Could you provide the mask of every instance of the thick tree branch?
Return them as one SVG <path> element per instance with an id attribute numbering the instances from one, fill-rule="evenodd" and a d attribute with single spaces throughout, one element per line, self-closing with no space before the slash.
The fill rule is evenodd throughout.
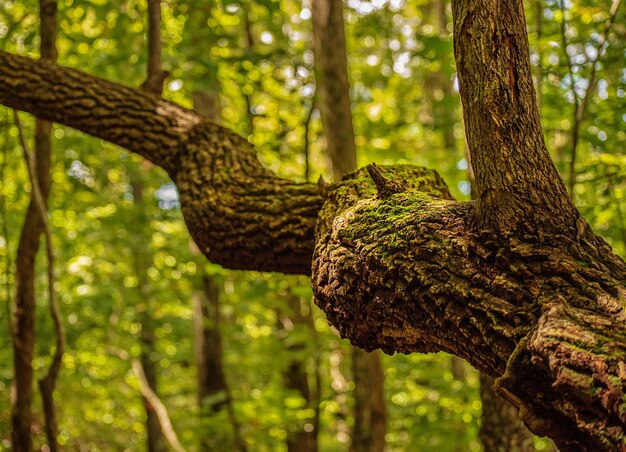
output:
<path id="1" fill-rule="evenodd" d="M 404 184 L 405 190 L 381 198 L 365 169 L 326 189 L 324 204 L 314 184 L 297 184 L 280 179 L 260 166 L 246 140 L 173 104 L 66 69 L 0 52 L 0 102 L 94 133 L 159 162 L 168 169 L 178 187 L 185 217 L 194 238 L 207 258 L 228 267 L 308 273 L 315 242 L 313 284 L 318 302 L 341 333 L 363 348 L 410 353 L 444 350 L 461 356 L 483 371 L 499 378 L 499 392 L 519 408 L 525 421 L 535 431 L 553 437 L 559 446 L 571 450 L 617 450 L 626 448 L 624 433 L 626 427 L 625 316 L 624 311 L 626 264 L 580 220 L 568 199 L 564 187 L 555 174 L 542 148 L 542 138 L 533 137 L 494 102 L 495 96 L 507 96 L 512 116 L 522 122 L 532 107 L 527 100 L 516 100 L 516 74 L 512 71 L 512 93 L 498 71 L 485 81 L 466 76 L 464 97 L 475 88 L 478 101 L 465 110 L 467 124 L 479 127 L 469 110 L 483 118 L 487 135 L 498 143 L 474 142 L 482 182 L 477 203 L 452 202 L 444 182 L 432 171 L 409 167 L 381 168 L 384 178 Z M 101 123 L 115 129 L 137 105 L 152 105 L 143 119 L 133 118 L 138 143 L 120 132 L 111 134 L 95 126 Z M 492 52 L 512 52 L 525 59 L 511 36 L 492 29 L 500 44 Z M 460 17 L 460 32 L 481 43 L 467 18 Z M 77 105 L 73 99 L 74 88 L 83 96 Z M 516 11 L 500 11 L 505 21 Z M 462 61 L 459 70 L 485 70 L 469 67 Z M 140 141 L 144 139 L 152 145 L 148 153 Z M 46 70 L 56 75 L 60 82 L 46 76 Z M 108 87 L 115 93 L 111 99 L 106 96 Z"/>
<path id="2" fill-rule="evenodd" d="M 59 66 L 49 61 L 40 61 L 0 51 L 0 104 L 28 112 L 38 117 L 69 126 L 127 149 L 144 157 L 163 168 L 171 175 L 176 172 L 181 141 L 192 127 L 202 120 L 192 112 L 152 94 L 103 80 L 80 71 Z"/>
<path id="3" fill-rule="evenodd" d="M 405 353 L 447 351 L 463 358 L 480 370 L 500 378 L 498 391 L 520 409 L 524 421 L 535 432 L 550 436 L 565 450 L 610 450 L 624 447 L 623 431 L 626 421 L 624 393 L 626 373 L 626 312 L 624 308 L 626 264 L 612 253 L 609 246 L 586 229 L 580 242 L 563 235 L 544 235 L 541 242 L 531 236 L 519 237 L 480 232 L 473 227 L 474 203 L 452 202 L 440 179 L 433 172 L 397 168 L 385 177 L 408 182 L 407 190 L 382 199 L 363 169 L 331 191 L 320 215 L 313 270 L 313 286 L 317 302 L 344 337 L 363 348 Z"/>
<path id="4" fill-rule="evenodd" d="M 192 235 L 201 250 L 210 260 L 230 268 L 309 274 L 313 247 L 313 233 L 322 199 L 315 184 L 298 184 L 279 178 L 264 168 L 256 158 L 251 145 L 243 138 L 224 128 L 206 121 L 199 115 L 153 95 L 47 62 L 37 61 L 0 51 L 0 103 L 77 129 L 123 147 L 144 157 L 168 171 L 178 188 L 183 212 Z"/>

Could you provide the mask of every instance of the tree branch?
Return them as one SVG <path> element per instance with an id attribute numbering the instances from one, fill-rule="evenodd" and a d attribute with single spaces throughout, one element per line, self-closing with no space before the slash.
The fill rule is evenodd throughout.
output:
<path id="1" fill-rule="evenodd" d="M 202 120 L 196 114 L 153 94 L 103 80 L 80 71 L 59 66 L 49 61 L 40 61 L 0 51 L 0 103 L 15 109 L 26 111 L 40 118 L 63 124 L 110 142 L 142 156 L 165 169 L 171 175 L 176 172 L 179 152 L 186 133 Z"/>
<path id="2" fill-rule="evenodd" d="M 247 141 L 229 130 L 207 121 L 197 114 L 153 95 L 47 62 L 34 60 L 0 51 L 0 103 L 77 129 L 123 147 L 144 157 L 168 171 L 178 188 L 183 212 L 193 238 L 203 253 L 212 261 L 229 268 L 306 274 L 310 273 L 314 229 L 322 199 L 315 184 L 298 184 L 279 178 L 262 166 Z"/>
<path id="3" fill-rule="evenodd" d="M 578 216 L 562 181 L 551 160 L 544 141 L 534 91 L 522 0 L 483 0 L 472 2 L 453 0 L 452 7 L 454 22 L 454 45 L 467 139 L 477 186 L 476 222 L 479 227 L 504 233 L 519 230 L 536 235 L 538 230 L 564 233 L 573 237 L 576 233 L 575 223 Z"/>
<path id="4" fill-rule="evenodd" d="M 0 52 L 0 102 L 108 136 L 110 140 L 163 163 L 177 184 L 187 224 L 200 249 L 211 260 L 228 267 L 308 273 L 314 244 L 313 279 L 316 300 L 343 335 L 362 348 L 409 353 L 445 350 L 464 358 L 483 371 L 500 378 L 499 392 L 521 409 L 524 420 L 534 431 L 551 436 L 560 447 L 578 450 L 624 449 L 626 360 L 625 333 L 626 264 L 580 220 L 545 151 L 540 129 L 516 124 L 537 111 L 518 90 L 528 94 L 528 76 L 520 86 L 512 59 L 528 57 L 516 43 L 521 37 L 489 29 L 494 18 L 472 17 L 484 13 L 473 4 L 456 5 L 457 34 L 469 33 L 468 39 L 492 47 L 485 55 L 471 48 L 460 63 L 466 120 L 473 129 L 474 169 L 481 173 L 478 202 L 454 203 L 439 175 L 429 170 L 402 166 L 380 169 L 386 179 L 404 182 L 406 190 L 381 198 L 365 169 L 325 189 L 325 203 L 314 184 L 297 184 L 278 178 L 259 164 L 246 140 L 171 103 L 70 70 Z M 131 132 L 153 144 L 150 152 L 134 140 L 99 130 L 94 124 L 124 124 L 126 113 L 144 102 L 152 106 L 143 119 L 131 118 L 138 130 Z M 519 10 L 498 10 L 499 5 L 488 5 L 508 22 Z M 471 66 L 471 57 L 492 62 L 497 70 Z M 71 84 L 86 97 L 74 111 Z M 469 71 L 486 71 L 494 77 L 486 81 L 466 76 Z M 492 143 L 479 138 L 481 120 Z M 60 78 L 58 90 L 46 70 Z M 508 99 L 506 104 L 496 104 L 495 95 Z M 482 34 L 493 31 L 497 44 Z M 491 58 L 504 52 L 503 62 Z M 115 93 L 108 101 L 107 86 Z"/>
<path id="5" fill-rule="evenodd" d="M 612 253 L 609 246 L 586 229 L 580 242 L 563 235 L 544 235 L 541 243 L 531 236 L 519 237 L 480 232 L 473 228 L 474 202 L 460 203 L 449 200 L 449 195 L 435 173 L 397 168 L 387 178 L 409 180 L 407 190 L 381 199 L 375 186 L 361 170 L 330 191 L 328 200 L 320 214 L 312 280 L 316 302 L 343 336 L 362 348 L 406 353 L 445 351 L 460 356 L 485 373 L 501 378 L 498 392 L 519 408 L 526 424 L 536 433 L 552 437 L 560 447 L 571 450 L 610 450 L 626 446 L 622 434 L 626 420 L 626 403 L 623 398 L 626 375 L 626 312 L 624 308 L 626 264 Z"/>

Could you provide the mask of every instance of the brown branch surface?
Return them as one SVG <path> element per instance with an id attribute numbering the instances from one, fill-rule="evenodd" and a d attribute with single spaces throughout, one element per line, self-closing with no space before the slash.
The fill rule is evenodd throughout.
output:
<path id="1" fill-rule="evenodd" d="M 452 201 L 442 179 L 430 170 L 403 166 L 380 169 L 386 179 L 402 182 L 406 190 L 381 198 L 365 169 L 351 175 L 338 184 L 325 187 L 325 203 L 313 184 L 297 184 L 278 178 L 260 165 L 247 141 L 173 104 L 66 69 L 0 52 L 0 102 L 92 131 L 100 120 L 109 124 L 123 123 L 131 105 L 152 105 L 135 133 L 152 143 L 150 150 L 116 133 L 97 132 L 168 167 L 177 185 L 187 224 L 205 256 L 228 267 L 308 273 L 314 244 L 313 283 L 317 302 L 344 336 L 363 348 L 407 353 L 446 350 L 467 360 L 479 369 L 499 378 L 498 392 L 516 405 L 532 431 L 551 436 L 565 450 L 624 450 L 626 365 L 625 328 L 626 266 L 601 239 L 595 236 L 569 203 L 563 183 L 555 175 L 537 137 L 511 134 L 520 128 L 500 105 L 471 106 L 486 122 L 487 133 L 504 147 L 495 149 L 476 134 L 473 151 L 483 154 L 473 166 L 484 180 L 478 202 L 460 203 Z M 465 77 L 465 98 L 473 85 L 480 99 L 495 102 L 495 95 L 511 101 L 513 116 L 523 122 L 522 110 L 533 107 L 504 91 L 480 88 L 480 80 Z M 461 36 L 481 43 L 471 26 L 493 26 L 476 10 L 466 11 L 456 5 Z M 65 109 L 72 106 L 72 83 L 81 95 L 95 91 L 98 101 L 106 101 L 107 86 L 128 98 L 85 104 L 65 116 Z M 500 46 L 490 50 L 496 55 L 524 57 L 516 42 L 523 37 L 494 31 Z M 508 86 L 500 76 L 510 69 L 505 64 L 495 75 L 504 90 Z M 507 21 L 516 12 L 491 6 Z M 58 76 L 58 90 L 54 80 L 42 75 L 42 67 Z M 460 70 L 479 71 L 466 60 L 459 65 Z M 528 170 L 537 167 L 537 181 L 531 181 Z M 468 117 L 477 134 L 480 122 Z M 170 116 L 156 106 L 168 105 Z M 165 129 L 164 147 L 157 146 Z M 521 167 L 520 152 L 529 160 Z"/>
<path id="2" fill-rule="evenodd" d="M 212 261 L 230 268 L 305 274 L 310 273 L 314 229 L 322 199 L 315 184 L 299 184 L 279 178 L 262 166 L 247 141 L 229 130 L 207 121 L 195 113 L 145 92 L 105 81 L 78 71 L 0 51 L 0 103 L 70 126 L 123 147 L 144 157 L 168 171 L 178 188 L 184 215 L 192 236 L 203 253 Z"/>
<path id="3" fill-rule="evenodd" d="M 460 203 L 449 200 L 449 194 L 437 175 L 426 170 L 394 168 L 385 177 L 403 179 L 410 184 L 406 191 L 381 200 L 372 181 L 368 181 L 364 170 L 346 179 L 331 191 L 319 218 L 312 281 L 317 303 L 340 333 L 362 348 L 404 353 L 446 351 L 461 357 L 483 372 L 500 378 L 498 392 L 519 408 L 524 421 L 534 432 L 552 437 L 559 446 L 571 450 L 608 450 L 626 447 L 622 434 L 626 421 L 624 399 L 626 312 L 624 307 L 626 264 L 612 253 L 609 246 L 586 229 L 578 242 L 564 235 L 548 236 L 502 236 L 473 229 L 474 202 Z"/>

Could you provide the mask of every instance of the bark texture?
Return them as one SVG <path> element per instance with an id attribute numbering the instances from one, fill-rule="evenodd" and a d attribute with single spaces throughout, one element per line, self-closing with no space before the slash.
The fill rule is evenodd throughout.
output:
<path id="1" fill-rule="evenodd" d="M 498 380 L 498 391 L 519 408 L 522 418 L 535 433 L 551 435 L 561 447 L 608 448 L 624 444 L 619 434 L 625 421 L 620 412 L 623 387 L 624 343 L 623 307 L 625 266 L 602 240 L 588 233 L 578 242 L 561 235 L 538 239 L 483 233 L 473 230 L 474 203 L 453 203 L 440 178 L 431 171 L 399 167 L 387 172 L 387 176 L 405 180 L 406 191 L 381 198 L 363 171 L 345 179 L 330 196 L 321 213 L 313 272 L 313 285 L 318 303 L 341 333 L 366 350 L 379 347 L 388 352 L 418 352 L 447 351 L 461 357 L 480 370 L 502 378 Z M 349 206 L 338 215 L 336 208 L 344 202 Z M 594 388 L 597 383 L 603 385 L 602 396 Z"/>
<path id="2" fill-rule="evenodd" d="M 41 62 L 0 51 L 0 103 L 70 126 L 123 147 L 144 157 L 165 169 L 177 186 L 184 214 L 192 236 L 202 252 L 212 261 L 229 268 L 304 274 L 310 273 L 315 223 L 323 200 L 316 185 L 295 183 L 279 178 L 261 166 L 248 142 L 234 133 L 209 121 L 191 111 L 151 94 L 102 80 L 79 71 Z"/>
<path id="3" fill-rule="evenodd" d="M 13 331 L 14 371 L 12 398 L 12 446 L 15 451 L 32 449 L 31 431 L 32 413 L 33 375 L 32 361 L 34 356 L 35 334 L 35 260 L 45 225 L 35 196 L 32 192 L 19 241 L 16 260 L 14 323 Z M 50 186 L 51 132 L 52 124 L 44 120 L 37 120 L 35 127 L 35 150 L 36 172 L 33 177 L 37 179 L 42 198 L 47 209 Z M 41 33 L 41 56 L 43 60 L 55 61 L 57 56 L 56 45 L 56 16 L 57 6 L 56 1 L 40 0 Z M 47 428 L 51 428 L 50 435 L 54 435 L 56 421 L 53 408 L 49 406 L 51 398 L 46 402 Z M 51 446 L 55 451 L 56 439 Z"/>
<path id="4" fill-rule="evenodd" d="M 531 72 L 528 42 L 522 0 L 483 0 L 472 3 L 454 0 L 452 6 L 454 21 L 454 44 L 466 133 L 477 184 L 476 221 L 480 227 L 503 233 L 518 230 L 536 235 L 537 231 L 567 233 L 576 229 L 577 212 L 568 196 L 560 177 L 549 156 L 542 133 Z"/>
<path id="5" fill-rule="evenodd" d="M 0 51 L 0 103 L 72 126 L 125 147 L 164 166 L 178 185 L 186 221 L 203 254 L 227 267 L 307 273 L 311 271 L 317 301 L 340 332 L 362 348 L 408 353 L 444 350 L 460 356 L 482 371 L 496 377 L 497 392 L 518 407 L 522 419 L 534 433 L 550 436 L 562 450 L 625 450 L 626 406 L 626 264 L 592 231 L 574 209 L 544 147 L 534 102 L 523 15 L 520 0 L 479 0 L 470 3 L 454 0 L 455 48 L 472 164 L 477 180 L 478 201 L 461 203 L 452 201 L 440 177 L 430 170 L 406 166 L 364 169 L 321 191 L 315 186 L 282 180 L 261 167 L 245 140 L 172 103 L 68 69 Z"/>

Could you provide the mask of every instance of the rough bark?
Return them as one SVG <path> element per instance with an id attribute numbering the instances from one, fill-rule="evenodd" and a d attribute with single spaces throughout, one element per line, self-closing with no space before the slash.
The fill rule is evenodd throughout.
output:
<path id="1" fill-rule="evenodd" d="M 279 178 L 264 168 L 256 158 L 249 143 L 229 130 L 209 122 L 201 116 L 157 96 L 105 81 L 78 71 L 6 53 L 0 51 L 0 103 L 70 126 L 111 142 L 141 155 L 166 170 L 177 186 L 186 221 L 199 248 L 211 260 L 228 268 L 310 274 L 314 227 L 323 200 L 315 184 L 299 184 Z"/>
<path id="2" fill-rule="evenodd" d="M 316 90 L 326 143 L 326 149 L 330 162 L 334 181 L 340 180 L 342 176 L 357 169 L 357 160 L 351 109 L 343 13 L 343 2 L 339 0 L 314 0 L 312 4 L 313 30 L 313 48 L 315 59 Z M 386 422 L 386 412 L 384 392 L 384 376 L 379 351 L 366 352 L 353 346 L 351 350 L 352 369 L 354 384 L 354 423 L 351 433 L 350 450 L 354 452 L 383 451 L 385 444 Z"/>
<path id="3" fill-rule="evenodd" d="M 362 170 L 332 193 L 320 215 L 319 233 L 313 271 L 313 284 L 317 301 L 334 325 L 355 344 L 370 350 L 379 347 L 386 351 L 413 352 L 447 351 L 467 360 L 478 369 L 496 376 L 505 374 L 498 382 L 499 393 L 520 408 L 522 418 L 535 433 L 551 435 L 564 446 L 585 444 L 589 448 L 621 444 L 622 438 L 614 434 L 624 422 L 619 412 L 624 348 L 623 304 L 625 265 L 602 240 L 588 233 L 579 242 L 564 236 L 544 236 L 541 242 L 532 237 L 502 236 L 474 231 L 472 224 L 474 203 L 452 203 L 440 178 L 430 171 L 398 167 L 387 175 L 405 181 L 406 191 L 380 199 Z M 603 384 L 602 396 L 593 390 L 595 382 Z M 433 195 L 437 189 L 444 199 L 433 198 L 427 191 L 430 185 Z M 338 216 L 336 208 L 344 202 L 349 206 Z M 592 420 L 587 410 L 602 420 Z"/>
<path id="4" fill-rule="evenodd" d="M 495 380 L 481 372 L 480 377 L 482 409 L 481 425 L 479 436 L 485 452 L 529 452 L 535 450 L 532 435 L 521 421 L 515 407 L 498 396 L 493 388 Z"/>
<path id="5" fill-rule="evenodd" d="M 19 241 L 16 260 L 14 323 L 13 347 L 14 351 L 14 370 L 12 406 L 12 449 L 28 451 L 33 447 L 31 437 L 33 377 L 32 361 L 34 353 L 35 333 L 35 260 L 39 247 L 41 235 L 44 231 L 44 222 L 35 196 L 32 192 Z M 37 119 L 35 127 L 35 147 L 36 177 L 46 209 L 50 190 L 51 122 Z M 40 0 L 41 33 L 41 59 L 52 61 L 56 60 L 56 1 Z M 55 418 L 48 418 L 47 426 L 54 428 Z M 49 406 L 46 415 L 54 416 Z"/>
<path id="6" fill-rule="evenodd" d="M 573 207 L 544 147 L 533 97 L 523 17 L 519 0 L 460 2 L 453 1 L 457 63 L 473 168 L 476 174 L 478 201 L 461 203 L 450 200 L 442 180 L 433 171 L 401 166 L 370 170 L 382 172 L 375 185 L 365 170 L 354 174 L 323 190 L 325 203 L 317 187 L 281 180 L 260 166 L 246 141 L 182 108 L 161 99 L 48 63 L 0 52 L 0 103 L 84 130 L 142 154 L 165 167 L 179 187 L 187 224 L 203 252 L 216 262 L 231 267 L 308 273 L 311 269 L 311 253 L 315 246 L 312 281 L 317 301 L 344 336 L 364 348 L 408 353 L 444 350 L 460 356 L 480 370 L 496 377 L 497 392 L 518 407 L 521 417 L 534 433 L 551 436 L 560 448 L 568 450 L 619 450 L 625 448 L 626 322 L 625 299 L 626 264 L 585 223 Z M 317 238 L 311 234 L 317 220 Z"/>
<path id="7" fill-rule="evenodd" d="M 567 196 L 567 192 L 549 156 L 542 133 L 533 85 L 526 28 L 521 0 L 483 0 L 471 3 L 455 0 L 452 4 L 454 23 L 454 44 L 466 133 L 477 184 L 477 201 L 475 211 L 477 226 L 504 234 L 511 231 L 536 235 L 538 230 L 547 233 L 568 233 L 576 229 L 577 211 Z"/>

